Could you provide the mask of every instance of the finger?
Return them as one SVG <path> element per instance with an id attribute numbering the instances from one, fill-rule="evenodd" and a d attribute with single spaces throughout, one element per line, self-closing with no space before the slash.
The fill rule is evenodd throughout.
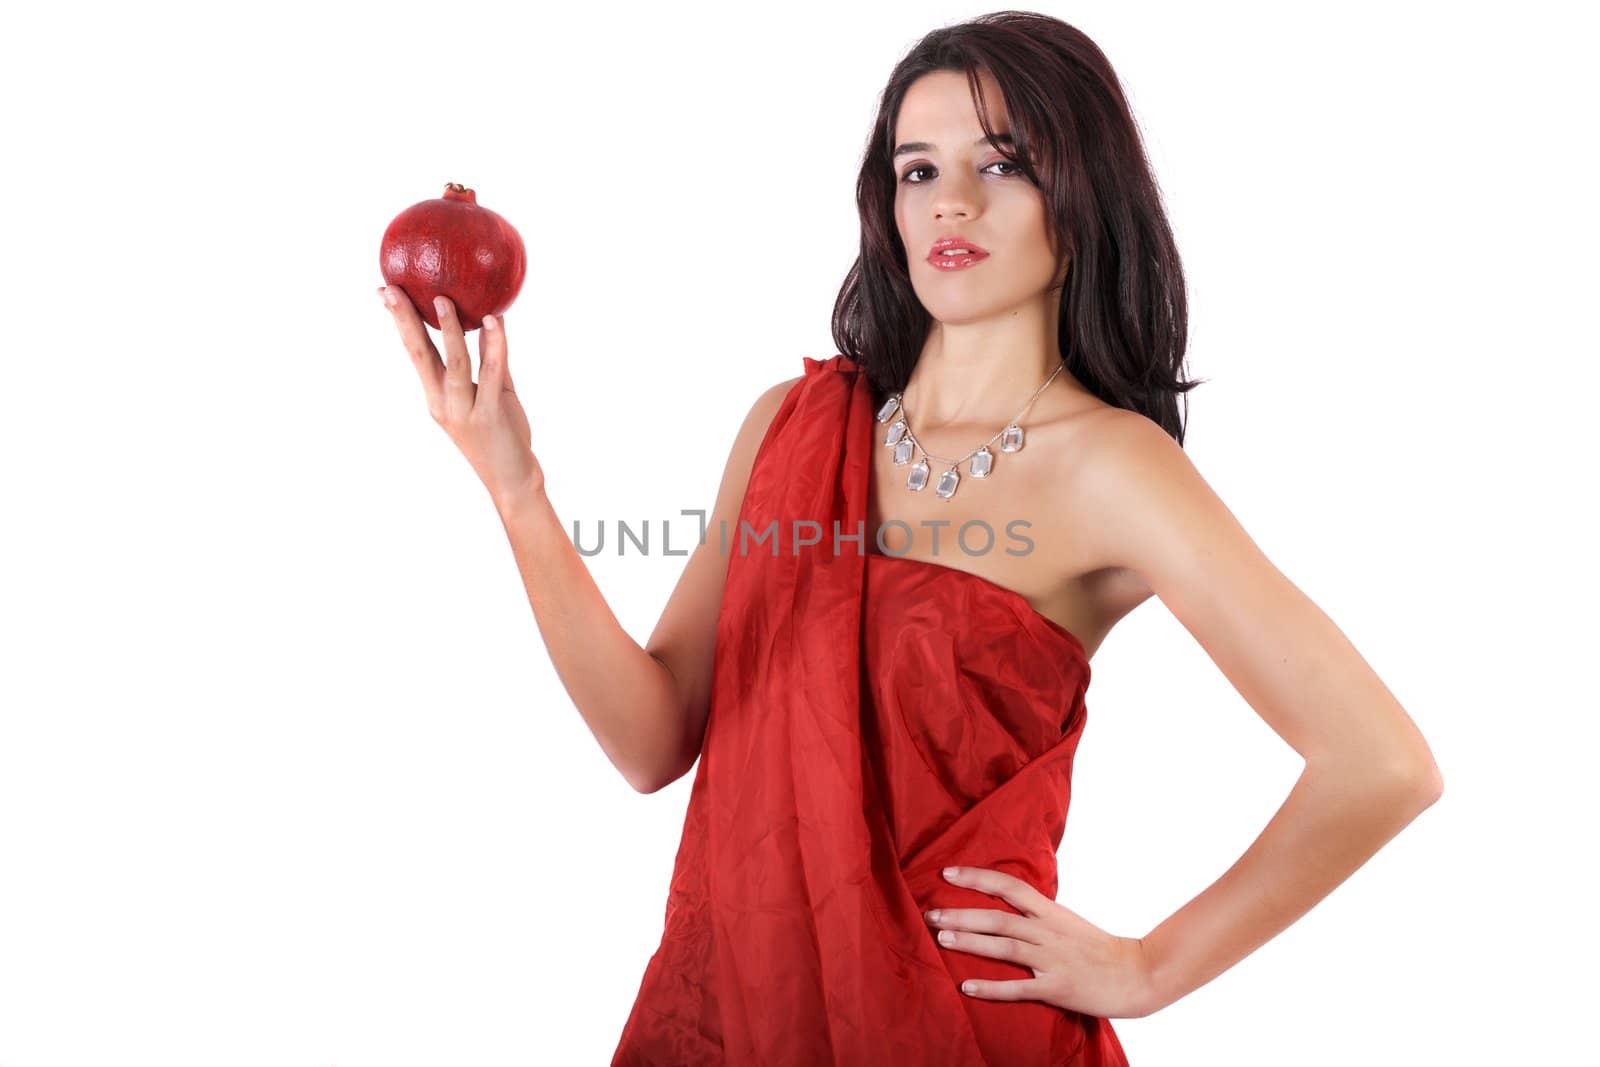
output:
<path id="1" fill-rule="evenodd" d="M 1047 1002 L 1049 987 L 1043 979 L 1035 978 L 1015 980 L 1000 980 L 966 979 L 961 984 L 962 993 L 978 998 L 1001 1001 L 1039 1000 Z"/>
<path id="2" fill-rule="evenodd" d="M 1043 925 L 1039 920 L 991 909 L 954 909 L 944 908 L 928 915 L 929 922 L 939 929 L 953 929 L 1000 935 L 1042 946 L 1045 940 Z"/>
<path id="3" fill-rule="evenodd" d="M 502 363 L 504 386 L 505 390 L 513 393 L 517 392 L 509 362 L 508 351 L 502 347 Z M 505 327 L 505 317 L 501 315 L 495 317 L 495 326 L 496 332 L 503 332 Z"/>
<path id="4" fill-rule="evenodd" d="M 502 324 L 492 315 L 484 315 L 479 333 L 480 374 L 477 403 L 487 403 L 502 391 L 510 388 L 506 384 L 506 343 Z"/>
<path id="5" fill-rule="evenodd" d="M 453 418 L 464 418 L 472 409 L 476 390 L 472 380 L 472 367 L 463 332 L 456 316 L 454 305 L 448 298 L 441 295 L 434 299 L 445 350 L 444 393 L 447 413 Z"/>
<path id="6" fill-rule="evenodd" d="M 1039 946 L 1007 937 L 1001 937 L 964 931 L 946 929 L 939 931 L 937 938 L 940 945 L 946 948 L 1014 963 L 1032 968 L 1043 961 Z"/>
<path id="7" fill-rule="evenodd" d="M 422 383 L 430 412 L 442 415 L 444 366 L 423 321 L 408 294 L 398 285 L 379 287 L 378 291 L 388 309 Z"/>
<path id="8" fill-rule="evenodd" d="M 964 867 L 946 869 L 945 878 L 953 884 L 964 886 L 998 897 L 1008 902 L 1020 912 L 1029 916 L 1043 914 L 1053 902 L 1025 881 L 1000 871 L 982 868 Z"/>

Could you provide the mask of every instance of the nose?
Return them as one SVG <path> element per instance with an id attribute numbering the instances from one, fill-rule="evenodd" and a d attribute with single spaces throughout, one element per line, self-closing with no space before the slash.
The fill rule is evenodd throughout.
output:
<path id="1" fill-rule="evenodd" d="M 943 220 L 954 218 L 970 219 L 978 210 L 978 188 L 976 183 L 959 175 L 952 177 L 942 174 L 932 208 L 936 219 Z"/>

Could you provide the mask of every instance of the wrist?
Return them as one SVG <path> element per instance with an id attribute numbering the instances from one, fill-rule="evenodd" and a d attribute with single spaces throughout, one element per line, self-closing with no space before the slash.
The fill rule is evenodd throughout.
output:
<path id="1" fill-rule="evenodd" d="M 491 498 L 497 511 L 502 518 L 534 508 L 547 506 L 549 502 L 545 492 L 545 486 L 542 478 L 530 480 L 502 490 L 491 492 Z"/>

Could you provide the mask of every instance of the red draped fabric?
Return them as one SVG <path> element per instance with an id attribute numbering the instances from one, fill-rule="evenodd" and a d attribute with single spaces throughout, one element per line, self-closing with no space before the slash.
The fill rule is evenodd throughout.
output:
<path id="1" fill-rule="evenodd" d="M 1023 879 L 1052 900 L 1090 669 L 1081 643 L 1014 592 L 956 567 L 879 554 L 865 518 L 874 435 L 874 397 L 864 372 L 846 356 L 804 360 L 805 378 L 788 392 L 757 453 L 736 529 L 706 535 L 727 547 L 728 574 L 718 622 L 711 707 L 668 896 L 662 941 L 648 963 L 612 1067 L 742 1065 L 1011 1067 L 1127 1064 L 1110 1022 L 1033 1001 L 991 1001 L 961 993 L 961 979 L 1030 979 L 1029 968 L 940 946 L 922 913 L 932 907 L 1013 909 L 1001 898 L 947 883 L 940 871 L 950 865 L 994 868 Z"/>

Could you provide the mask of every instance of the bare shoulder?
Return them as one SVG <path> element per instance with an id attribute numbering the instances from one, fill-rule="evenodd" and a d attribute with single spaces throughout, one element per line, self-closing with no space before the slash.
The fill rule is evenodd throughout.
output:
<path id="1" fill-rule="evenodd" d="M 803 374 L 770 386 L 757 396 L 745 416 L 729 455 L 725 476 L 725 490 L 731 491 L 731 499 L 727 502 L 737 511 L 737 500 L 742 497 L 743 487 L 758 451 L 777 413 L 791 390 L 805 378 Z"/>
<path id="2" fill-rule="evenodd" d="M 792 389 L 805 379 L 803 374 L 780 382 L 764 390 L 755 400 L 748 411 L 739 432 L 734 451 L 748 464 L 760 446 L 774 418 Z"/>
<path id="3" fill-rule="evenodd" d="M 806 378 L 803 374 L 785 380 L 773 385 L 760 394 L 752 407 L 749 417 L 760 420 L 764 423 L 769 423 L 791 390 Z"/>
<path id="4" fill-rule="evenodd" d="M 1082 393 L 1054 417 L 1039 424 L 1034 434 L 1055 460 L 1041 473 L 1040 499 L 1047 501 L 1045 524 L 1052 543 L 1062 545 L 1058 569 L 1071 576 L 1069 584 L 1092 605 L 1093 621 L 1082 623 L 1088 632 L 1107 632 L 1121 618 L 1155 593 L 1120 541 L 1120 530 L 1127 519 L 1114 513 L 1136 505 L 1128 480 L 1162 465 L 1187 460 L 1174 440 L 1153 419 Z"/>
<path id="5" fill-rule="evenodd" d="M 1181 446 L 1158 423 L 1141 413 L 1103 403 L 1084 414 L 1074 453 L 1077 459 L 1077 480 L 1084 491 L 1094 492 L 1127 477 L 1147 477 L 1160 468 L 1194 468 Z"/>
<path id="6" fill-rule="evenodd" d="M 1094 517 L 1083 529 L 1085 552 L 1096 565 L 1137 574 L 1147 587 L 1157 589 L 1164 572 L 1202 565 L 1209 534 L 1223 527 L 1238 529 L 1234 518 L 1198 470 L 1188 453 L 1157 422 L 1138 412 L 1110 406 L 1092 413 L 1079 437 L 1072 477 L 1067 480 L 1075 513 Z"/>

